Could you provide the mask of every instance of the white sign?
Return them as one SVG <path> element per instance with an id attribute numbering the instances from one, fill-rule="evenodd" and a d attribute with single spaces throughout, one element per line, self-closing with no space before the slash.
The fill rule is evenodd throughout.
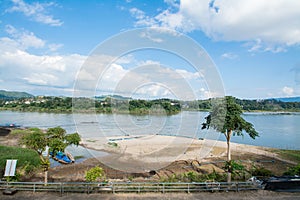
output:
<path id="1" fill-rule="evenodd" d="M 5 172 L 4 176 L 15 176 L 15 172 L 17 163 L 17 160 L 7 160 L 6 165 Z"/>

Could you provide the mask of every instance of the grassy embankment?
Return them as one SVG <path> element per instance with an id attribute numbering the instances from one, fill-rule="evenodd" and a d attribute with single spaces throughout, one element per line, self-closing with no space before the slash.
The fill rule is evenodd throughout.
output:
<path id="1" fill-rule="evenodd" d="M 29 149 L 25 149 L 20 147 L 4 146 L 0 145 L 0 165 L 1 177 L 4 173 L 7 158 L 8 159 L 16 159 L 17 161 L 17 170 L 16 177 L 18 178 L 21 176 L 28 175 L 31 173 L 40 166 L 40 161 L 39 157 L 35 151 Z"/>

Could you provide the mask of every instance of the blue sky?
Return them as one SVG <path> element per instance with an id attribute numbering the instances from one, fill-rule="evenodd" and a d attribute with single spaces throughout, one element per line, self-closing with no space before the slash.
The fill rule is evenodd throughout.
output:
<path id="1" fill-rule="evenodd" d="M 161 30 L 170 30 L 170 38 L 173 30 L 195 41 L 207 52 L 219 73 L 218 79 L 222 81 L 225 95 L 231 95 L 241 98 L 262 98 L 296 96 L 300 96 L 300 0 L 274 0 L 270 1 L 252 0 L 241 1 L 237 0 L 185 0 L 181 1 L 163 0 L 159 1 L 123 0 L 55 1 L 0 0 L 0 79 L 1 89 L 9 90 L 24 91 L 37 95 L 72 95 L 74 84 L 81 74 L 85 80 L 93 77 L 93 71 L 83 71 L 83 66 L 87 58 L 104 42 L 131 30 L 145 28 L 164 28 Z M 119 93 L 129 96 L 166 97 L 172 93 L 167 83 L 174 84 L 171 77 L 181 76 L 188 85 L 182 82 L 177 83 L 180 91 L 185 91 L 189 86 L 197 98 L 206 98 L 220 95 L 209 86 L 204 70 L 196 69 L 183 59 L 166 52 L 157 50 L 142 49 L 130 52 L 125 55 L 113 55 L 113 48 L 105 56 L 115 58 L 102 76 L 97 78 L 97 84 L 90 87 L 98 94 Z M 135 86 L 132 91 L 122 93 L 115 88 L 125 81 Z M 148 74 L 146 79 L 140 68 L 146 65 L 153 66 L 153 71 L 146 69 Z M 163 44 L 162 36 L 155 38 L 154 42 Z M 165 77 L 164 82 L 157 78 L 159 73 Z M 149 40 L 154 38 L 150 35 L 146 35 Z M 135 43 L 134 38 L 129 41 Z M 144 79 L 139 83 L 138 79 Z"/>

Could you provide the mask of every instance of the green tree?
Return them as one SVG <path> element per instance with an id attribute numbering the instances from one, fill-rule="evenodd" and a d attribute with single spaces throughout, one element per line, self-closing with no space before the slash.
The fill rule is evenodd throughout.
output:
<path id="1" fill-rule="evenodd" d="M 49 150 L 55 154 L 56 152 L 60 151 L 64 152 L 65 148 L 70 145 L 74 145 L 78 146 L 80 141 L 80 137 L 78 133 L 68 134 L 66 134 L 66 132 L 63 128 L 59 127 L 55 127 L 53 128 L 49 128 L 47 131 L 47 141 L 48 141 L 47 145 L 48 145 L 50 149 Z"/>
<path id="2" fill-rule="evenodd" d="M 66 134 L 66 132 L 63 128 L 59 127 L 54 127 L 56 128 L 48 128 L 47 133 L 43 133 L 42 130 L 41 130 L 37 128 L 31 129 L 31 132 L 23 136 L 21 140 L 21 144 L 25 145 L 28 148 L 35 150 L 38 154 L 40 158 L 41 162 L 42 165 L 45 172 L 45 183 L 47 183 L 48 171 L 50 166 L 49 155 L 49 151 L 55 153 L 58 151 L 64 151 L 67 146 L 70 145 L 75 144 L 73 145 L 78 145 L 80 141 L 80 137 L 78 133 L 68 134 Z M 46 151 L 47 147 L 49 147 L 49 148 L 47 152 L 47 156 L 43 156 L 43 152 Z"/>
<path id="3" fill-rule="evenodd" d="M 242 108 L 236 103 L 234 98 L 230 96 L 226 96 L 225 98 L 218 99 L 214 105 L 213 104 L 212 110 L 207 117 L 205 117 L 206 122 L 202 123 L 202 129 L 207 129 L 211 128 L 219 132 L 223 133 L 226 138 L 227 144 L 227 162 L 231 161 L 230 142 L 232 135 L 243 136 L 245 131 L 253 139 L 258 136 L 258 132 L 254 129 L 253 125 L 245 120 L 241 117 L 242 113 Z M 228 175 L 228 182 L 232 181 L 231 180 L 231 174 L 229 170 Z"/>

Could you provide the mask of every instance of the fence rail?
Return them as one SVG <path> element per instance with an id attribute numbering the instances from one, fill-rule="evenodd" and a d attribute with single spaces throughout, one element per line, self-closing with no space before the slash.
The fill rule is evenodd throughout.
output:
<path id="1" fill-rule="evenodd" d="M 100 183 L 68 182 L 51 182 L 46 184 L 41 182 L 6 182 L 0 181 L 0 190 L 13 189 L 20 191 L 45 192 L 56 192 L 62 195 L 65 193 L 100 193 L 104 192 L 115 193 L 128 193 L 132 192 L 136 193 L 153 192 L 165 193 L 170 192 L 185 192 L 189 193 L 193 192 L 212 191 L 210 192 L 219 191 L 234 191 L 251 190 L 255 190 L 260 189 L 260 186 L 254 183 L 250 182 L 233 182 L 229 183 L 221 182 L 207 182 L 199 183 L 201 182 L 185 183 L 169 183 L 139 182 L 120 182 Z"/>

